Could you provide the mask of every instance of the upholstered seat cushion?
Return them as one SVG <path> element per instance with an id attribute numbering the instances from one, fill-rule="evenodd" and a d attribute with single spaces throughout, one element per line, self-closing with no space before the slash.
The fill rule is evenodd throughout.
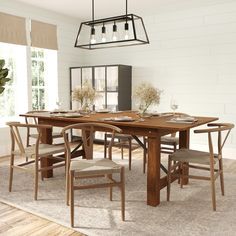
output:
<path id="1" fill-rule="evenodd" d="M 161 143 L 164 144 L 170 144 L 175 145 L 173 144 L 178 145 L 179 143 L 179 138 L 177 137 L 168 136 L 166 135 L 167 136 L 162 136 L 161 139 Z"/>
<path id="2" fill-rule="evenodd" d="M 200 164 L 209 165 L 210 163 L 210 155 L 208 152 L 204 152 L 195 150 L 187 149 L 180 149 L 175 152 L 176 153 L 170 154 L 170 158 L 171 156 L 172 160 L 177 161 L 193 163 Z M 214 157 L 216 158 L 217 156 L 215 153 Z M 215 161 L 214 162 L 215 164 Z"/>
<path id="3" fill-rule="evenodd" d="M 63 152 L 65 151 L 65 149 L 64 145 L 57 145 L 43 144 L 39 144 L 39 156 L 41 157 Z M 14 154 L 17 155 L 23 155 L 27 157 L 32 158 L 35 154 L 35 145 L 30 146 L 25 148 L 25 153 L 22 153 L 18 150 L 14 151 Z"/>
<path id="4" fill-rule="evenodd" d="M 120 173 L 121 168 L 122 167 L 109 159 L 102 159 L 84 160 L 86 159 L 80 160 L 76 159 L 72 159 L 71 161 L 70 170 L 76 171 L 75 172 L 75 176 L 85 176 L 94 175 L 105 174 Z"/>

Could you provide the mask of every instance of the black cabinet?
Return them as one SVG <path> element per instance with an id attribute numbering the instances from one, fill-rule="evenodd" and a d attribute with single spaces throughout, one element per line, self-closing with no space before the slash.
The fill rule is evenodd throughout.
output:
<path id="1" fill-rule="evenodd" d="M 85 81 L 91 84 L 95 89 L 101 96 L 95 101 L 94 108 L 95 110 L 100 109 L 119 110 L 131 110 L 131 105 L 132 77 L 132 67 L 125 65 L 100 65 L 96 66 L 92 66 L 70 67 L 70 96 L 74 88 L 82 86 Z M 78 109 L 81 106 L 75 101 L 71 101 L 71 109 L 74 110 Z"/>

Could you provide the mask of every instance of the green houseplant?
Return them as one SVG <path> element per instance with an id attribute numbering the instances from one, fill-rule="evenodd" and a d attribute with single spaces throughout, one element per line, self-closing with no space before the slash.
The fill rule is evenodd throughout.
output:
<path id="1" fill-rule="evenodd" d="M 5 88 L 4 87 L 6 83 L 6 82 L 10 81 L 10 78 L 7 78 L 8 74 L 8 71 L 10 71 L 6 68 L 4 68 L 5 64 L 5 60 L 4 59 L 0 59 L 0 94 L 2 94 Z"/>

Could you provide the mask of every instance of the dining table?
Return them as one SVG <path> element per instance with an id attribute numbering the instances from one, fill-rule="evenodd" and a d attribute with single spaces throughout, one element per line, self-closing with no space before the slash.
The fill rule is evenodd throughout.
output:
<path id="1" fill-rule="evenodd" d="M 112 112 L 92 112 L 89 114 L 82 114 L 78 112 L 71 111 L 63 112 L 37 112 L 22 114 L 20 116 L 34 117 L 38 119 L 38 124 L 45 124 L 57 127 L 64 127 L 68 125 L 79 123 L 96 122 L 100 123 L 100 122 L 114 125 L 120 128 L 124 134 L 127 134 L 138 137 L 146 137 L 148 145 L 147 151 L 148 155 L 147 170 L 147 200 L 146 198 L 147 205 L 156 206 L 160 204 L 160 190 L 167 186 L 167 176 L 161 176 L 161 155 L 160 151 L 161 139 L 163 135 L 171 134 L 175 132 L 179 132 L 179 148 L 189 148 L 190 140 L 190 130 L 196 127 L 218 120 L 218 117 L 190 116 L 195 119 L 185 120 L 177 119 L 173 113 L 166 113 L 160 114 L 156 113 L 146 117 L 142 118 L 134 111 Z M 42 129 L 42 134 L 41 141 L 48 144 L 52 144 L 52 128 Z M 44 173 L 44 176 L 49 178 L 53 176 L 53 168 Z M 48 166 L 53 164 L 49 158 L 41 164 L 43 165 Z M 185 183 L 186 185 L 188 180 L 187 179 Z"/>

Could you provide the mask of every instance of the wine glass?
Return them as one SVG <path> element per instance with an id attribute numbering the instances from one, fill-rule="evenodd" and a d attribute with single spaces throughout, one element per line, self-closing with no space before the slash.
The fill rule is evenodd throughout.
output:
<path id="1" fill-rule="evenodd" d="M 178 103 L 176 99 L 172 98 L 171 101 L 170 106 L 173 111 L 173 116 L 175 116 L 175 110 L 179 109 L 178 108 Z"/>
<path id="2" fill-rule="evenodd" d="M 62 103 L 58 98 L 56 101 L 56 110 L 60 110 Z"/>

